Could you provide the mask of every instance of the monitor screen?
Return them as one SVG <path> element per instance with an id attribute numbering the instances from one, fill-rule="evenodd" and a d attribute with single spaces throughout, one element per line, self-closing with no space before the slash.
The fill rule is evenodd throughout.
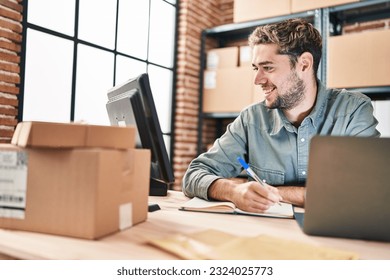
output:
<path id="1" fill-rule="evenodd" d="M 125 126 L 132 125 L 137 126 L 137 148 L 151 149 L 151 164 L 150 195 L 157 196 L 162 196 L 167 195 L 167 190 L 170 188 L 174 181 L 173 171 L 168 156 L 156 110 L 150 86 L 148 74 L 141 74 L 141 75 L 124 83 L 115 87 L 108 91 L 108 101 L 106 106 L 111 125 Z"/>

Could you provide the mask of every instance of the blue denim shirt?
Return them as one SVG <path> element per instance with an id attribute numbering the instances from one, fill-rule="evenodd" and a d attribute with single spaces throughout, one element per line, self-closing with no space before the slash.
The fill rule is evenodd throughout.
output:
<path id="1" fill-rule="evenodd" d="M 274 186 L 289 185 L 304 185 L 307 177 L 308 157 L 310 141 L 314 135 L 355 136 L 381 136 L 376 127 L 378 122 L 373 115 L 373 108 L 370 99 L 363 94 L 344 90 L 327 89 L 318 81 L 318 92 L 315 106 L 311 112 L 297 128 L 291 124 L 280 109 L 268 109 L 265 105 L 264 101 L 245 108 L 235 120 L 228 126 L 226 131 L 220 138 L 216 140 L 212 148 L 207 152 L 202 154 L 191 162 L 183 179 L 183 192 L 190 197 L 197 196 L 208 200 L 207 192 L 210 185 L 218 178 L 234 178 L 242 172 L 242 168 L 237 160 L 238 156 L 246 159 L 255 173 L 269 184 Z"/>

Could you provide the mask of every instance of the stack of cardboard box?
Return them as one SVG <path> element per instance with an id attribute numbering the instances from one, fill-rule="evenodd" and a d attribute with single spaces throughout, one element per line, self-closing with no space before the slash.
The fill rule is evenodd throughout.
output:
<path id="1" fill-rule="evenodd" d="M 351 34 L 344 34 L 340 36 L 330 36 L 328 40 L 327 51 L 327 86 L 339 88 L 353 88 L 377 86 L 386 86 L 390 85 L 390 65 L 385 58 L 390 57 L 390 33 L 389 29 L 383 29 Z M 234 0 L 233 21 L 236 23 L 285 15 L 351 3 L 356 2 L 360 0 L 277 0 L 273 1 L 261 0 Z"/>
<path id="2" fill-rule="evenodd" d="M 150 162 L 150 150 L 135 149 L 135 127 L 116 127 L 78 124 L 68 124 L 37 122 L 24 122 L 18 124 L 11 144 L 0 144 L 0 228 L 23 230 L 90 239 L 96 239 L 145 221 L 147 217 L 147 203 L 149 190 Z"/>
<path id="3" fill-rule="evenodd" d="M 250 104 L 261 101 L 263 98 L 260 87 L 255 87 L 254 82 L 254 73 L 251 66 L 251 59 L 252 54 L 249 46 L 236 46 L 230 47 L 212 49 L 207 52 L 207 56 L 206 69 L 204 73 L 203 108 L 203 112 L 210 113 L 235 113 L 239 112 Z"/>

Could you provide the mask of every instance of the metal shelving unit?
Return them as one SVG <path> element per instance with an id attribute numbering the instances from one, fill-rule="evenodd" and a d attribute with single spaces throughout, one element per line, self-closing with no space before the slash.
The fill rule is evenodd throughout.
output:
<path id="1" fill-rule="evenodd" d="M 212 38 L 216 40 L 219 47 L 224 47 L 227 42 L 247 38 L 250 33 L 258 26 L 273 23 L 292 18 L 305 18 L 314 24 L 323 36 L 323 52 L 318 76 L 325 84 L 327 79 L 326 75 L 327 61 L 327 41 L 329 36 L 336 36 L 340 34 L 342 24 L 347 23 L 379 19 L 390 18 L 390 0 L 368 0 L 332 7 L 312 10 L 281 16 L 239 23 L 235 23 L 218 26 L 203 30 L 201 37 L 199 84 L 199 106 L 198 129 L 198 145 L 197 149 L 199 154 L 204 151 L 202 141 L 203 119 L 213 119 L 217 120 L 220 126 L 225 119 L 233 119 L 238 116 L 238 113 L 203 113 L 203 73 L 206 63 L 205 46 L 207 38 Z M 380 86 L 378 87 L 356 88 L 350 90 L 357 90 L 369 96 L 373 99 L 390 99 L 390 86 Z M 217 131 L 222 130 L 218 127 Z"/>

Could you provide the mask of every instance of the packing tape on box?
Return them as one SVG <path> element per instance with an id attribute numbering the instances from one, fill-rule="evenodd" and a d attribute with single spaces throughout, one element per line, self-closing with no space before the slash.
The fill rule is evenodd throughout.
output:
<path id="1" fill-rule="evenodd" d="M 122 230 L 123 230 L 132 226 L 133 224 L 132 215 L 133 217 L 132 208 L 132 203 L 128 203 L 120 205 L 119 210 L 119 229 Z"/>

